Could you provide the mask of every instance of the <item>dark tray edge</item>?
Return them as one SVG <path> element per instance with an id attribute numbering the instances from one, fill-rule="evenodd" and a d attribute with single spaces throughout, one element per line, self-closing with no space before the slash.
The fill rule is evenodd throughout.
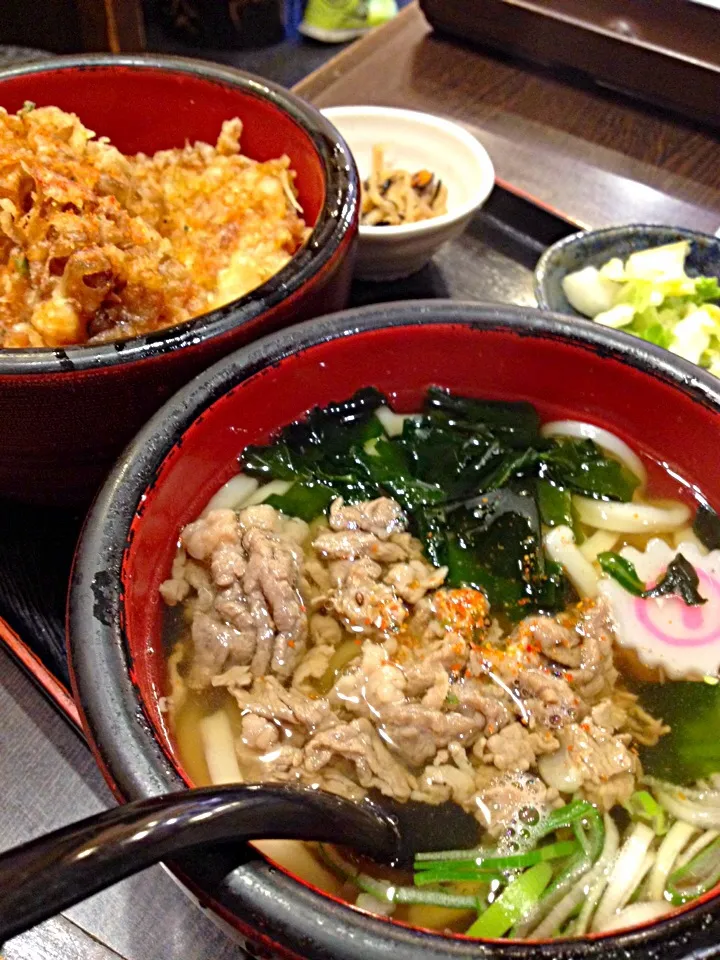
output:
<path id="1" fill-rule="evenodd" d="M 78 709 L 71 694 L 67 689 L 4 620 L 0 617 L 0 641 L 14 660 L 35 683 L 51 703 L 77 732 L 81 732 L 81 723 Z"/>

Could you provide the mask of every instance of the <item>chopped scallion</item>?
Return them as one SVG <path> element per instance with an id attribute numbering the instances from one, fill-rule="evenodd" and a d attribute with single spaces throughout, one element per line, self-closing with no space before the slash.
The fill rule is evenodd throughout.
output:
<path id="1" fill-rule="evenodd" d="M 627 802 L 623 806 L 633 819 L 643 821 L 651 826 L 657 836 L 663 836 L 668 831 L 667 816 L 666 811 L 648 791 L 642 790 L 633 793 Z"/>
<path id="2" fill-rule="evenodd" d="M 552 877 L 552 868 L 548 862 L 542 862 L 531 867 L 511 882 L 497 898 L 479 917 L 466 932 L 468 936 L 482 938 L 499 938 L 524 917 L 540 900 Z"/>
<path id="3" fill-rule="evenodd" d="M 678 905 L 685 903 L 701 895 L 715 887 L 720 881 L 720 836 L 707 846 L 687 863 L 672 873 L 668 879 L 666 891 L 672 903 Z"/>

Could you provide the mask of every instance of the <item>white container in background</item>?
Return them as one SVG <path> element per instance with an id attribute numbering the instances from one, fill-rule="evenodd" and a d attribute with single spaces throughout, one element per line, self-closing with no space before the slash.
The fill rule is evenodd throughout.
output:
<path id="1" fill-rule="evenodd" d="M 371 106 L 342 106 L 323 109 L 323 113 L 338 130 L 350 147 L 363 180 L 370 174 L 373 146 L 383 147 L 386 166 L 411 172 L 427 168 L 447 186 L 447 213 L 429 220 L 395 226 L 360 226 L 358 255 L 355 274 L 360 279 L 382 281 L 397 279 L 410 275 L 425 265 L 442 245 L 459 235 L 466 227 L 472 216 L 486 201 L 494 184 L 494 168 L 488 153 L 476 137 L 460 125 L 433 115 L 401 109 Z"/>

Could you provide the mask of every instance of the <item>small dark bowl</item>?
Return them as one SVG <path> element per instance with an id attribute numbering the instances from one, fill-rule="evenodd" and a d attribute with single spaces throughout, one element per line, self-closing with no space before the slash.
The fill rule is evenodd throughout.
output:
<path id="1" fill-rule="evenodd" d="M 386 392 L 400 411 L 417 409 L 427 385 L 436 383 L 473 396 L 534 401 L 543 418 L 581 417 L 609 428 L 699 486 L 718 508 L 720 489 L 714 457 L 708 455 L 720 438 L 720 381 L 667 352 L 591 323 L 520 308 L 422 301 L 353 310 L 303 324 L 242 349 L 194 380 L 155 416 L 126 451 L 103 488 L 88 519 L 76 559 L 69 602 L 68 639 L 74 691 L 95 756 L 118 798 L 134 799 L 180 789 L 189 782 L 157 701 L 165 689 L 159 585 L 169 574 L 180 527 L 197 516 L 211 495 L 236 472 L 238 455 L 248 443 L 265 442 L 274 431 L 316 405 L 341 400 L 369 383 Z M 215 910 L 247 940 L 251 956 L 320 960 L 479 960 L 642 960 L 696 956 L 720 938 L 720 902 L 716 894 L 652 926 L 572 941 L 491 944 L 416 929 L 351 908 L 297 880 L 248 848 L 244 864 L 226 877 L 236 855 L 205 851 L 172 867 L 203 905 Z"/>
<path id="2" fill-rule="evenodd" d="M 560 240 L 545 251 L 535 269 L 534 289 L 539 308 L 582 317 L 568 302 L 562 288 L 562 280 L 568 274 L 589 266 L 599 267 L 615 256 L 624 260 L 634 252 L 683 240 L 690 240 L 690 251 L 685 265 L 690 276 L 700 275 L 720 278 L 720 238 L 682 228 L 643 224 L 620 226 L 581 232 Z"/>
<path id="3" fill-rule="evenodd" d="M 215 142 L 223 120 L 238 116 L 243 120 L 242 150 L 259 161 L 287 153 L 297 174 L 297 186 L 307 222 L 314 227 L 309 241 L 282 270 L 250 294 L 205 315 L 153 334 L 95 346 L 74 346 L 61 349 L 0 350 L 0 495 L 47 503 L 83 502 L 90 498 L 122 448 L 155 410 L 191 377 L 237 347 L 272 330 L 344 306 L 348 299 L 358 215 L 358 180 L 351 154 L 333 127 L 317 110 L 276 85 L 233 69 L 200 61 L 161 56 L 83 55 L 0 70 L 0 102 L 12 113 L 27 100 L 75 112 L 87 126 L 128 154 L 183 146 L 186 140 Z"/>

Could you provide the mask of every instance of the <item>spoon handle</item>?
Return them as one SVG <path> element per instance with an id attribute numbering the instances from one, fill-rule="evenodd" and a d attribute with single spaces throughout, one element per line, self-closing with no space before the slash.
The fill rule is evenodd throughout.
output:
<path id="1" fill-rule="evenodd" d="M 373 805 L 353 803 L 317 790 L 280 785 L 233 785 L 189 790 L 123 805 L 47 834 L 0 855 L 0 943 L 130 875 L 173 855 L 225 841 L 240 844 L 252 839 L 297 839 L 345 844 L 364 854 L 391 861 L 399 846 L 395 821 Z"/>

